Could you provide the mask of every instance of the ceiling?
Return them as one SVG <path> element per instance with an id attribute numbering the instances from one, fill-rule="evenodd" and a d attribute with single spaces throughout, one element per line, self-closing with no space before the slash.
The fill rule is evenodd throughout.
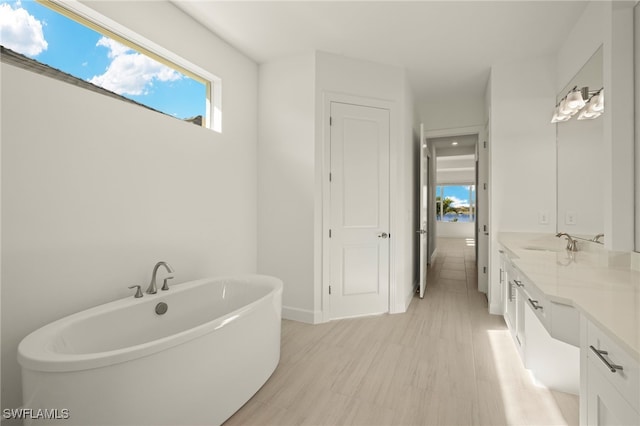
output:
<path id="1" fill-rule="evenodd" d="M 431 138 L 427 139 L 430 145 L 435 148 L 435 152 L 436 156 L 439 160 L 444 157 L 450 157 L 470 155 L 475 159 L 476 145 L 478 141 L 478 137 L 477 133 L 472 135 L 465 135 Z M 456 145 L 451 144 L 457 141 Z"/>
<path id="2" fill-rule="evenodd" d="M 551 54 L 555 54 L 586 6 L 586 1 L 301 1 L 230 1 L 174 0 L 174 4 L 256 62 L 261 63 L 318 50 L 405 68 L 417 102 L 462 95 L 466 99 L 483 97 L 492 64 Z"/>

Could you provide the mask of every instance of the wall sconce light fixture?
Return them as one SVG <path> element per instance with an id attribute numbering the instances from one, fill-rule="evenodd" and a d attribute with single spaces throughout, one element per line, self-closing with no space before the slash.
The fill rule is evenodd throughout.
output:
<path id="1" fill-rule="evenodd" d="M 603 88 L 596 91 L 589 91 L 589 87 L 582 87 L 580 90 L 576 85 L 556 106 L 550 123 L 555 123 L 567 121 L 573 117 L 576 113 L 580 112 L 577 119 L 579 120 L 594 119 L 600 116 L 604 111 L 604 93 Z"/>

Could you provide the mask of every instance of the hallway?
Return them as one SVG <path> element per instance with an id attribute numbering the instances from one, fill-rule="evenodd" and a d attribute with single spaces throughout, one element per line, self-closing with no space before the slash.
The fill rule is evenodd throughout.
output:
<path id="1" fill-rule="evenodd" d="M 312 325 L 284 320 L 282 327 L 282 348 L 280 364 L 274 374 L 258 393 L 225 424 L 230 425 L 336 425 L 349 424 L 372 425 L 487 425 L 510 424 L 553 425 L 578 424 L 578 397 L 536 387 L 523 367 L 502 317 L 488 314 L 485 294 L 477 292 L 474 242 L 462 239 L 438 239 L 438 256 L 429 272 L 425 299 L 414 298 L 407 313 L 336 321 L 324 324 Z"/>

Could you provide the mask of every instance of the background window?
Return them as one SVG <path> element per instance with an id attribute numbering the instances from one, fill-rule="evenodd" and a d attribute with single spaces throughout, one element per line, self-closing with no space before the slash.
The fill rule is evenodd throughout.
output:
<path id="1" fill-rule="evenodd" d="M 475 200 L 476 196 L 475 185 L 438 185 L 436 188 L 436 217 L 437 221 L 450 222 L 475 222 L 476 216 Z"/>
<path id="2" fill-rule="evenodd" d="M 33 1 L 0 0 L 0 42 L 2 46 L 47 66 L 51 69 L 29 65 L 29 61 L 22 61 L 25 68 L 87 88 L 89 84 L 100 87 L 124 100 L 128 100 L 173 117 L 204 126 L 206 122 L 209 82 L 180 67 L 138 48 L 134 43 L 121 37 L 63 9 L 54 2 L 44 1 L 40 3 Z M 80 80 L 75 83 L 65 73 Z"/>

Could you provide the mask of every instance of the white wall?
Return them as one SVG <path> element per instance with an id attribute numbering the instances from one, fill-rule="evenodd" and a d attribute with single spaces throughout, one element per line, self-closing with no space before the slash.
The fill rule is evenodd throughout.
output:
<path id="1" fill-rule="evenodd" d="M 93 7 L 222 78 L 224 90 L 222 135 L 136 106 L 7 65 L 1 65 L 2 101 L 2 408 L 21 406 L 20 370 L 16 360 L 17 345 L 24 336 L 43 325 L 77 311 L 131 295 L 130 284 L 148 285 L 153 265 L 163 259 L 173 266 L 177 283 L 208 276 L 256 272 L 257 220 L 256 213 L 257 65 L 224 43 L 169 4 L 160 2 L 88 3 Z"/>
<path id="2" fill-rule="evenodd" d="M 565 40 L 561 42 L 557 55 L 556 70 L 556 93 L 559 93 L 571 80 L 582 67 L 603 43 L 604 37 L 604 23 L 603 16 L 606 10 L 606 2 L 591 1 L 584 10 L 581 16 L 574 26 Z"/>
<path id="3" fill-rule="evenodd" d="M 445 170 L 438 170 L 438 184 L 469 184 L 475 181 L 475 171 Z"/>
<path id="4" fill-rule="evenodd" d="M 414 122 L 416 122 L 410 88 L 402 69 L 321 52 L 316 52 L 261 64 L 259 68 L 259 97 L 258 198 L 258 271 L 281 277 L 284 281 L 283 317 L 311 323 L 323 322 L 322 249 L 323 185 L 326 177 L 323 173 L 324 123 L 324 103 L 327 96 L 337 94 L 387 101 L 392 105 L 391 118 L 392 226 L 394 262 L 392 266 L 392 290 L 397 296 L 392 312 L 404 311 L 413 291 L 414 267 L 417 261 L 412 232 L 416 218 L 415 200 L 414 157 L 417 147 Z"/>
<path id="5" fill-rule="evenodd" d="M 554 219 L 545 225 L 538 223 L 538 211 L 543 210 L 555 213 L 556 207 L 556 143 L 555 126 L 551 124 L 549 116 L 555 102 L 555 90 L 554 61 L 551 56 L 523 62 L 497 65 L 492 67 L 491 98 L 492 165 L 491 170 L 492 191 L 491 198 L 493 231 L 554 232 L 556 227 Z M 521 90 L 523 80 L 527 82 L 528 91 Z"/>
<path id="6" fill-rule="evenodd" d="M 635 193 L 634 160 L 634 93 L 632 89 L 634 82 L 633 53 L 633 2 L 613 2 L 607 4 L 605 12 L 604 65 L 603 76 L 605 91 L 607 112 L 603 115 L 604 122 L 605 170 L 605 196 L 603 202 L 605 209 L 605 246 L 609 249 L 619 251 L 634 251 L 634 225 L 635 221 L 634 200 Z"/>
<path id="7" fill-rule="evenodd" d="M 489 228 L 490 234 L 490 271 L 489 282 L 492 287 L 490 301 L 490 311 L 496 313 L 500 310 L 499 290 L 493 287 L 499 284 L 494 272 L 499 270 L 497 263 L 497 233 L 507 231 L 534 232 L 556 232 L 555 214 L 549 214 L 549 224 L 538 224 L 539 211 L 556 212 L 556 172 L 555 127 L 550 122 L 549 114 L 555 103 L 555 61 L 553 57 L 543 57 L 515 63 L 499 64 L 492 67 L 490 90 L 491 113 L 490 117 L 491 149 L 490 193 L 491 214 Z"/>
<path id="8" fill-rule="evenodd" d="M 475 222 L 446 222 L 438 221 L 436 225 L 437 229 L 437 234 L 439 238 L 475 238 Z"/>
<path id="9" fill-rule="evenodd" d="M 476 165 L 475 159 L 475 155 L 463 155 L 439 156 L 440 149 L 435 151 L 438 156 L 436 161 L 437 167 L 437 182 L 439 185 L 444 184 L 457 184 L 461 183 L 466 184 L 474 184 L 476 177 L 475 169 Z"/>
<path id="10" fill-rule="evenodd" d="M 456 97 L 437 99 L 431 98 L 426 101 L 420 103 L 419 107 L 422 120 L 425 126 L 426 131 L 467 127 L 484 125 L 485 108 L 483 97 L 473 97 L 463 98 Z"/>
<path id="11" fill-rule="evenodd" d="M 314 317 L 314 242 L 315 140 L 315 97 L 315 54 L 309 54 L 259 65 L 259 132 L 258 159 L 258 272 L 279 277 L 284 281 L 283 304 L 283 314 L 286 318 L 312 322 Z"/>
<path id="12" fill-rule="evenodd" d="M 599 46 L 603 45 L 603 81 L 605 89 L 605 103 L 606 113 L 602 118 L 604 126 L 603 146 L 605 151 L 602 160 L 604 195 L 604 219 L 605 245 L 610 249 L 625 251 L 633 250 L 634 243 L 632 230 L 634 226 L 634 166 L 633 161 L 634 137 L 633 94 L 629 89 L 633 84 L 633 2 L 594 2 L 589 3 L 579 20 L 572 29 L 567 39 L 562 42 L 557 58 L 557 72 L 556 88 L 559 92 L 583 66 Z"/>

